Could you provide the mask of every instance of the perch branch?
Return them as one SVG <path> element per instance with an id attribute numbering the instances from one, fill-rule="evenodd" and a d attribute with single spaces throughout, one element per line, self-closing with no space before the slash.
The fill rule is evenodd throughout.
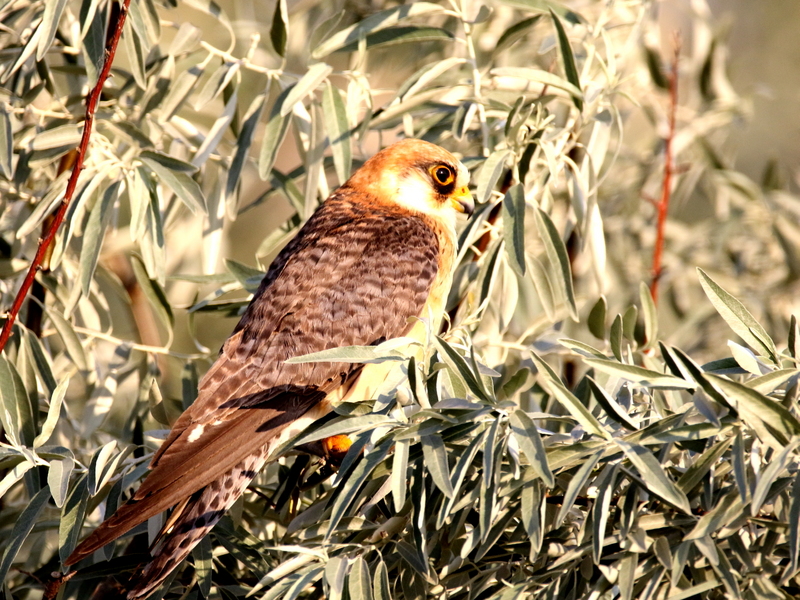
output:
<path id="1" fill-rule="evenodd" d="M 77 156 L 62 200 L 52 219 L 39 241 L 37 251 L 26 275 L 10 309 L 6 315 L 0 338 L 0 353 L 4 349 L 25 299 L 35 279 L 36 274 L 41 268 L 56 234 L 64 219 L 78 182 L 88 150 L 96 110 L 105 82 L 108 78 L 129 8 L 130 0 L 122 0 L 114 23 L 108 24 L 114 28 L 106 43 L 103 67 L 99 74 L 97 82 L 87 98 L 82 136 L 77 151 Z"/>
<path id="2" fill-rule="evenodd" d="M 662 273 L 662 257 L 665 240 L 664 234 L 671 194 L 672 176 L 674 171 L 673 158 L 673 149 L 672 144 L 674 139 L 676 126 L 676 110 L 678 99 L 678 63 L 681 45 L 679 37 L 676 33 L 674 41 L 674 52 L 669 82 L 669 106 L 668 111 L 669 127 L 664 147 L 664 170 L 662 184 L 662 192 L 660 200 L 656 203 L 657 213 L 657 230 L 652 263 L 652 277 L 650 291 L 654 304 L 658 302 L 658 286 Z"/>

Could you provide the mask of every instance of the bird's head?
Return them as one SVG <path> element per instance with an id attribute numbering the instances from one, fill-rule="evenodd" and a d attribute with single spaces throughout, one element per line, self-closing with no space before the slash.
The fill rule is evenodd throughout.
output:
<path id="1" fill-rule="evenodd" d="M 400 207 L 423 214 L 452 226 L 458 213 L 472 214 L 474 207 L 473 199 L 468 189 L 469 173 L 465 166 L 450 153 L 438 146 L 418 139 L 406 139 L 387 147 L 365 162 L 347 183 L 350 187 L 367 192 L 379 202 Z"/>

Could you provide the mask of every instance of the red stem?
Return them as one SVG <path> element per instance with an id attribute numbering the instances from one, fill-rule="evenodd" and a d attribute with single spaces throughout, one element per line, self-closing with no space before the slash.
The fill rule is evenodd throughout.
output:
<path id="1" fill-rule="evenodd" d="M 40 269 L 57 232 L 63 221 L 75 191 L 88 149 L 96 108 L 100 98 L 104 84 L 109 75 L 130 4 L 130 0 L 123 0 L 117 18 L 113 33 L 107 40 L 104 63 L 96 84 L 88 96 L 84 121 L 84 128 L 78 150 L 78 155 L 67 185 L 64 197 L 39 243 L 36 254 L 8 313 L 0 336 L 0 353 L 4 349 L 12 331 L 14 323 L 34 281 L 36 273 Z"/>
<path id="2" fill-rule="evenodd" d="M 676 121 L 676 109 L 678 101 L 678 62 L 680 51 L 680 40 L 676 34 L 674 45 L 674 53 L 669 82 L 669 130 L 665 142 L 665 162 L 661 197 L 657 205 L 657 231 L 652 264 L 652 279 L 650 287 L 650 293 L 655 305 L 658 300 L 658 286 L 662 273 L 662 257 L 665 241 L 664 234 L 671 194 L 671 181 L 674 170 L 672 148 L 672 143 L 675 135 Z"/>

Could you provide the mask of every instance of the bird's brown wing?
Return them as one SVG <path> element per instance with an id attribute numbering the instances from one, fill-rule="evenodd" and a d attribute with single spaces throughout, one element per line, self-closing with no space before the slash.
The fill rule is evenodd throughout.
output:
<path id="1" fill-rule="evenodd" d="M 285 364 L 288 358 L 335 347 L 374 344 L 406 333 L 410 318 L 421 314 L 438 269 L 438 243 L 436 235 L 419 217 L 391 209 L 371 207 L 352 200 L 346 191 L 327 200 L 286 248 L 279 254 L 222 353 L 202 381 L 196 402 L 179 418 L 153 460 L 151 472 L 130 501 L 82 542 L 65 563 L 70 565 L 205 486 L 240 463 L 242 459 L 268 444 L 281 430 L 355 374 L 361 366 L 343 363 Z"/>

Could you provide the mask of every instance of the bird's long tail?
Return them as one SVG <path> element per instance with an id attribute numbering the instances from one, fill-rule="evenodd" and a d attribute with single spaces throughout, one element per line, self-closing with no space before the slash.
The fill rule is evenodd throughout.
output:
<path id="1" fill-rule="evenodd" d="M 148 597 L 187 556 L 198 542 L 207 534 L 241 495 L 265 462 L 262 453 L 247 458 L 230 471 L 195 493 L 185 502 L 176 507 L 167 522 L 152 550 L 152 558 L 143 571 L 132 578 L 128 596 L 128 600 L 136 600 Z"/>

